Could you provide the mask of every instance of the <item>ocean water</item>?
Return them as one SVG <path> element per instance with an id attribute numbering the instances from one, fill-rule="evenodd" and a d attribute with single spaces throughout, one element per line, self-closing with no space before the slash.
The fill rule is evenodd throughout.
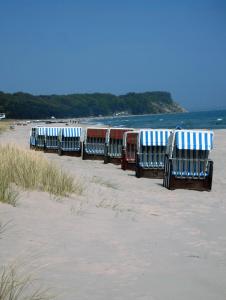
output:
<path id="1" fill-rule="evenodd" d="M 152 128 L 174 128 L 179 125 L 183 129 L 222 129 L 226 128 L 226 110 L 221 110 L 219 111 L 212 111 L 190 112 L 186 113 L 166 114 L 145 115 L 141 116 L 130 116 L 116 117 L 96 118 L 89 120 L 89 123 L 96 125 L 106 125 L 112 127 Z"/>

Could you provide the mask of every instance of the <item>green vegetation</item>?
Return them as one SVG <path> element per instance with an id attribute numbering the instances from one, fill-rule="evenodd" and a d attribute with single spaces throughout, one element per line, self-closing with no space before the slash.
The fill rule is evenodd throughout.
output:
<path id="1" fill-rule="evenodd" d="M 60 170 L 46 159 L 40 154 L 8 145 L 4 146 L 0 146 L 0 201 L 11 204 L 15 206 L 18 194 L 18 187 L 25 189 L 46 191 L 56 196 L 68 196 L 72 193 L 81 194 L 82 188 L 80 184 L 75 182 L 73 178 Z"/>
<path id="2" fill-rule="evenodd" d="M 47 289 L 43 289 L 37 286 L 37 280 L 33 279 L 31 275 L 24 274 L 20 269 L 20 267 L 16 265 L 11 265 L 8 267 L 3 267 L 0 273 L 0 300 L 43 300 L 52 299 L 56 298 L 50 295 Z"/>
<path id="3" fill-rule="evenodd" d="M 52 115 L 58 118 L 73 117 L 82 117 L 103 115 L 105 116 L 114 114 L 120 112 L 125 112 L 129 114 L 141 114 L 160 113 L 181 112 L 185 110 L 172 100 L 170 92 L 164 92 L 129 93 L 125 95 L 117 96 L 110 94 L 99 93 L 87 94 L 54 95 L 45 96 L 43 95 L 36 96 L 26 93 L 19 92 L 13 94 L 0 92 L 0 112 L 6 113 L 7 118 L 24 119 L 31 119 L 50 118 Z"/>

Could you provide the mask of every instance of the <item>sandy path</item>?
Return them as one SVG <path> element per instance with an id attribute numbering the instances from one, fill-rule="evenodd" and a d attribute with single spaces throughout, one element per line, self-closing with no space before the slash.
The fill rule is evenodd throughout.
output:
<path id="1" fill-rule="evenodd" d="M 47 194 L 38 192 L 22 193 L 17 208 L 0 204 L 0 219 L 4 222 L 11 220 L 10 226 L 0 241 L 0 264 L 6 263 L 17 258 L 29 261 L 31 269 L 37 270 L 38 276 L 45 285 L 52 287 L 62 300 L 87 299 L 103 300 L 110 299 L 145 299 L 149 300 L 178 299 L 226 299 L 226 136 L 226 131 L 220 130 L 215 133 L 215 148 L 212 154 L 214 161 L 214 175 L 213 190 L 209 192 L 202 192 L 182 190 L 168 191 L 162 187 L 162 180 L 136 179 L 130 171 L 122 172 L 118 166 L 106 165 L 99 161 L 83 161 L 79 158 L 64 156 L 60 157 L 54 154 L 43 154 L 81 181 L 84 187 L 84 195 L 58 201 L 50 198 Z M 14 142 L 24 147 L 28 147 L 29 127 L 16 127 L 15 131 L 8 132 L 0 136 L 0 143 Z"/>

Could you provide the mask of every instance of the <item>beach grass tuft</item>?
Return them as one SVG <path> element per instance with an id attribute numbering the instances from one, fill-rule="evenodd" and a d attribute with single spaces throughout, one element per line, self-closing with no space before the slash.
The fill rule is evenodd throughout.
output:
<path id="1" fill-rule="evenodd" d="M 34 279 L 29 275 L 25 275 L 20 272 L 18 267 L 13 265 L 8 266 L 10 267 L 3 267 L 0 273 L 0 300 L 43 300 L 52 299 L 55 297 L 47 294 L 49 294 L 48 290 L 46 290 L 36 287 L 36 283 Z"/>
<path id="2" fill-rule="evenodd" d="M 49 192 L 49 193 L 58 197 L 66 197 L 73 193 L 81 194 L 82 188 L 80 183 L 74 181 L 73 177 L 69 176 L 56 166 L 45 158 L 39 153 L 33 152 L 29 150 L 22 149 L 12 145 L 6 145 L 4 146 L 0 146 L 0 201 L 14 205 L 16 205 L 16 201 L 18 194 L 18 188 L 21 188 L 25 190 L 39 190 Z"/>

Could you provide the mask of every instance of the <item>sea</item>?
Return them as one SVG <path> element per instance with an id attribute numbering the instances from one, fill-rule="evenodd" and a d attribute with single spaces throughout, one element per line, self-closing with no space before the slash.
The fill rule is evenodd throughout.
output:
<path id="1" fill-rule="evenodd" d="M 182 113 L 160 114 L 141 115 L 125 116 L 121 116 L 103 117 L 90 119 L 86 122 L 97 126 L 102 126 L 104 125 L 112 127 L 139 128 L 174 128 L 179 127 L 182 129 L 226 129 L 226 110 L 217 110 L 215 111 L 210 111 L 190 112 Z"/>

